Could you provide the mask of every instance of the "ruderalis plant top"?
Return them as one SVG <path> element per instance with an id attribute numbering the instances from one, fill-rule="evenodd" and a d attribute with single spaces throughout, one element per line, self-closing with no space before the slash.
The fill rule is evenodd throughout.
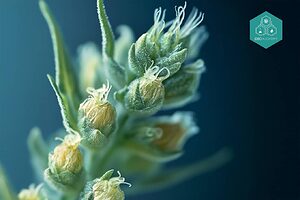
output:
<path id="1" fill-rule="evenodd" d="M 32 185 L 16 194 L 10 186 L 2 169 L 0 171 L 0 198 L 7 200 L 74 200 L 78 199 L 87 200 L 123 200 L 125 196 L 160 190 L 197 175 L 219 167 L 230 159 L 230 154 L 225 148 L 204 160 L 174 168 L 166 167 L 165 164 L 178 158 L 183 155 L 185 142 L 200 131 L 196 124 L 193 112 L 185 111 L 176 111 L 171 115 L 159 115 L 159 111 L 167 109 L 178 109 L 187 104 L 198 100 L 198 90 L 200 79 L 205 69 L 204 61 L 199 58 L 199 51 L 208 36 L 204 26 L 200 25 L 204 18 L 204 14 L 195 8 L 187 15 L 186 10 L 186 3 L 182 6 L 175 7 L 175 19 L 166 21 L 166 10 L 159 8 L 154 11 L 154 21 L 152 26 L 136 39 L 131 29 L 125 25 L 118 27 L 119 37 L 115 39 L 104 5 L 103 0 L 97 0 L 97 8 L 102 36 L 102 50 L 98 50 L 98 44 L 88 43 L 79 47 L 77 60 L 70 58 L 58 25 L 45 1 L 39 0 L 39 6 L 49 28 L 53 45 L 55 61 L 55 78 L 48 74 L 48 78 L 57 98 L 61 113 L 63 126 L 46 141 L 42 137 L 40 129 L 33 127 L 28 139 L 28 144 L 37 181 L 45 184 Z M 114 169 L 118 170 L 118 175 L 114 176 Z M 127 183 L 122 175 L 128 179 Z"/>

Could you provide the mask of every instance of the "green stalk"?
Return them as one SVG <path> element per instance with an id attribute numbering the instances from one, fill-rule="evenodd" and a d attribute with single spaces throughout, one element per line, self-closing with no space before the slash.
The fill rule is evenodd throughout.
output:
<path id="1" fill-rule="evenodd" d="M 102 153 L 99 159 L 94 158 L 93 156 L 93 160 L 90 160 L 90 166 L 91 164 L 90 173 L 90 177 L 91 179 L 98 178 L 105 172 L 108 170 L 107 167 L 114 156 L 113 155 L 119 148 L 122 144 L 123 138 L 123 131 L 118 132 L 118 130 L 114 137 L 110 138 L 112 139 L 111 143 L 109 143 L 107 147 Z M 118 129 L 119 130 L 124 130 L 125 127 L 127 122 L 130 118 L 127 113 L 122 116 L 120 120 L 120 125 Z M 94 154 L 98 154 L 99 156 L 99 152 L 94 152 Z"/>

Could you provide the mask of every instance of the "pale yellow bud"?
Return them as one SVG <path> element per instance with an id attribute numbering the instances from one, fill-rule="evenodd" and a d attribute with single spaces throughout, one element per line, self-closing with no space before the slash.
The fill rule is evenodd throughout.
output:
<path id="1" fill-rule="evenodd" d="M 110 178 L 109 180 L 100 180 L 95 183 L 92 188 L 94 196 L 94 200 L 124 200 L 125 198 L 124 192 L 121 190 L 119 185 L 122 184 L 127 184 L 130 186 L 131 186 L 129 183 L 125 182 L 125 178 L 121 177 L 120 171 L 119 173 L 118 171 L 119 176 L 117 177 Z"/>
<path id="2" fill-rule="evenodd" d="M 111 87 L 108 82 L 107 86 L 104 84 L 102 88 L 97 89 L 97 90 L 93 88 L 88 88 L 87 91 L 90 95 L 84 102 L 80 104 L 79 113 L 80 111 L 80 117 L 82 117 L 89 121 L 90 127 L 98 130 L 102 133 L 106 135 L 110 133 L 116 118 L 116 112 L 114 107 L 107 100 L 109 92 L 111 89 Z"/>
<path id="3" fill-rule="evenodd" d="M 123 200 L 124 198 L 124 193 L 120 188 L 118 185 L 115 185 L 111 184 L 111 182 L 107 180 L 103 180 L 95 184 L 93 187 L 94 196 L 94 200 L 105 200 L 103 199 L 110 200 Z"/>
<path id="4" fill-rule="evenodd" d="M 166 67 L 161 69 L 157 66 L 153 66 L 146 70 L 144 76 L 140 78 L 135 80 L 129 85 L 127 93 L 125 97 L 125 105 L 128 110 L 139 113 L 148 113 L 152 114 L 159 110 L 163 104 L 165 93 L 165 89 L 162 83 L 162 81 L 169 77 L 170 73 Z M 168 73 L 164 76 L 160 76 L 164 70 Z"/>
<path id="5" fill-rule="evenodd" d="M 49 167 L 52 173 L 58 173 L 66 171 L 76 174 L 80 172 L 82 170 L 83 166 L 83 160 L 82 155 L 78 147 L 80 143 L 80 136 L 77 134 L 69 134 L 64 138 L 63 142 L 56 147 L 53 152 L 49 154 Z"/>

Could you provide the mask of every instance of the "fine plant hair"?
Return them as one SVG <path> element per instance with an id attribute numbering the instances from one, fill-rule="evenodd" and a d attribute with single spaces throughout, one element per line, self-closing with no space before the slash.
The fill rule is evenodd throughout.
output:
<path id="1" fill-rule="evenodd" d="M 0 168 L 0 200 L 77 200 L 121 200 L 128 196 L 157 191 L 220 167 L 231 159 L 231 153 L 226 147 L 202 160 L 190 164 L 167 168 L 166 163 L 173 161 L 183 156 L 185 142 L 198 133 L 199 129 L 195 122 L 194 113 L 189 111 L 176 111 L 171 115 L 162 115 L 159 111 L 178 109 L 190 103 L 198 100 L 198 91 L 200 79 L 205 71 L 205 65 L 203 60 L 199 58 L 200 49 L 208 38 L 208 34 L 205 27 L 201 24 L 204 19 L 204 14 L 194 7 L 189 15 L 186 12 L 187 2 L 182 6 L 175 7 L 175 19 L 166 22 L 166 10 L 157 7 L 154 12 L 154 23 L 147 31 L 136 39 L 130 27 L 123 25 L 117 28 L 119 35 L 116 40 L 102 0 L 97 0 L 97 8 L 102 37 L 102 51 L 97 44 L 91 43 L 84 44 L 79 47 L 77 60 L 70 58 L 58 25 L 45 1 L 40 0 L 39 4 L 41 12 L 48 25 L 52 39 L 55 61 L 55 77 L 47 76 L 56 96 L 61 113 L 63 127 L 51 135 L 48 140 L 44 140 L 40 129 L 36 127 L 31 130 L 27 140 L 37 184 L 33 184 L 17 193 L 12 188 L 1 165 Z"/>

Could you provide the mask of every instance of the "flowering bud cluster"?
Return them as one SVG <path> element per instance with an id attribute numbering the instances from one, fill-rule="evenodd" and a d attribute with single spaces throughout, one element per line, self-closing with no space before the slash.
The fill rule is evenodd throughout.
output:
<path id="1" fill-rule="evenodd" d="M 117 168 L 139 184 L 134 192 L 141 192 L 173 184 L 177 181 L 185 179 L 199 171 L 197 167 L 185 167 L 196 171 L 189 173 L 179 173 L 175 170 L 171 170 L 165 173 L 162 164 L 179 157 L 183 152 L 183 147 L 188 138 L 198 132 L 198 128 L 195 124 L 192 114 L 188 112 L 178 112 L 171 116 L 151 116 L 163 109 L 178 108 L 196 99 L 200 78 L 205 69 L 203 59 L 196 59 L 200 48 L 207 37 L 204 27 L 198 27 L 203 20 L 204 15 L 195 8 L 185 21 L 186 4 L 175 8 L 176 17 L 169 22 L 165 22 L 165 10 L 159 8 L 154 11 L 154 24 L 147 32 L 143 34 L 134 42 L 134 37 L 131 30 L 127 27 L 120 28 L 120 36 L 115 42 L 113 33 L 105 9 L 103 0 L 97 0 L 98 13 L 102 34 L 102 56 L 96 46 L 90 43 L 85 46 L 81 46 L 79 53 L 79 70 L 75 71 L 69 60 L 66 48 L 54 18 L 44 0 L 40 0 L 40 6 L 43 14 L 49 26 L 53 41 L 55 53 L 56 74 L 55 79 L 48 75 L 49 80 L 55 92 L 60 107 L 65 131 L 59 131 L 68 133 L 54 149 L 48 154 L 50 148 L 53 144 L 48 145 L 37 132 L 31 135 L 29 142 L 35 167 L 44 173 L 44 179 L 54 189 L 61 191 L 57 194 L 45 188 L 50 199 L 63 199 L 74 200 L 79 198 L 80 193 L 80 200 L 122 200 L 126 197 L 120 187 L 121 183 L 129 185 L 122 176 L 112 177 L 113 170 L 108 171 L 98 179 L 99 175 L 111 168 Z M 23 190 L 19 193 L 19 200 L 46 200 L 42 195 L 39 185 L 35 189 L 32 185 L 29 189 Z"/>
<path id="2" fill-rule="evenodd" d="M 194 42 L 194 36 L 199 34 L 197 27 L 202 22 L 204 15 L 195 8 L 184 23 L 186 5 L 176 8 L 176 18 L 169 23 L 165 24 L 165 11 L 160 8 L 155 10 L 154 17 L 154 24 L 147 33 L 143 34 L 131 47 L 129 51 L 128 62 L 130 70 L 135 74 L 136 78 L 129 83 L 125 97 L 125 107 L 130 111 L 135 113 L 148 115 L 153 114 L 163 107 L 177 107 L 192 100 L 196 93 L 198 86 L 198 81 L 201 73 L 194 71 L 181 80 L 176 76 L 180 76 L 188 71 L 188 66 L 182 66 L 187 59 L 191 61 L 190 51 L 193 50 L 191 42 Z M 171 80 L 172 86 L 165 87 L 165 83 Z M 200 65 L 198 62 L 193 65 Z"/>

